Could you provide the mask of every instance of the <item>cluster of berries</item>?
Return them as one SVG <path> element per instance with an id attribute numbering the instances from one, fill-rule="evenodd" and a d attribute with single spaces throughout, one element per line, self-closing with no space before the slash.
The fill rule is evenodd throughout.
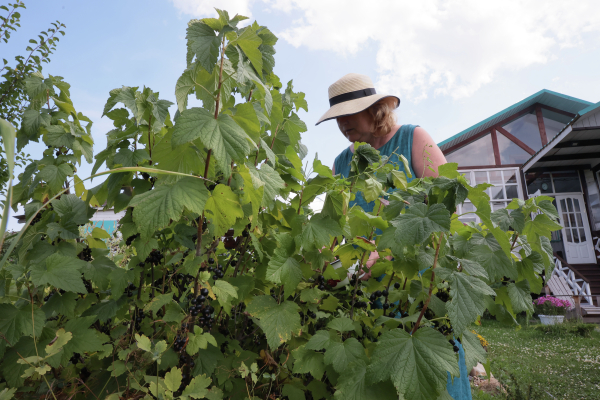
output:
<path id="1" fill-rule="evenodd" d="M 130 246 L 134 240 L 140 236 L 140 235 L 138 232 L 137 234 L 130 236 L 126 239 L 126 246 Z"/>
<path id="2" fill-rule="evenodd" d="M 112 320 L 110 317 L 103 326 L 101 326 L 99 330 L 100 332 L 105 334 L 110 335 L 111 328 L 110 325 L 112 321 Z"/>
<path id="3" fill-rule="evenodd" d="M 438 331 L 444 335 L 448 335 L 452 333 L 453 332 L 453 328 L 449 327 L 448 326 L 444 324 L 445 325 L 441 325 L 438 329 Z"/>
<path id="4" fill-rule="evenodd" d="M 438 291 L 436 295 L 441 301 L 446 302 L 449 300 L 449 293 L 446 291 Z"/>
<path id="5" fill-rule="evenodd" d="M 449 341 L 450 343 L 453 347 L 454 352 L 457 353 L 459 352 L 459 348 L 456 344 L 455 340 L 452 339 Z M 460 340 L 459 341 L 460 343 Z"/>
<path id="6" fill-rule="evenodd" d="M 186 343 L 186 339 L 179 335 L 178 334 L 175 340 L 173 348 L 175 352 L 180 352 L 184 347 Z"/>
<path id="7" fill-rule="evenodd" d="M 135 330 L 138 331 L 140 330 L 140 324 L 145 316 L 144 310 L 138 309 L 136 314 L 135 315 Z"/>
<path id="8" fill-rule="evenodd" d="M 137 288 L 133 283 L 129 283 L 126 289 L 126 293 L 128 297 L 132 297 L 133 295 L 133 291 L 137 289 Z"/>
<path id="9" fill-rule="evenodd" d="M 82 362 L 81 357 L 79 353 L 73 353 L 72 357 L 68 360 L 73 364 L 76 364 L 80 362 Z"/>
<path id="10" fill-rule="evenodd" d="M 326 290 L 326 288 L 325 279 L 323 275 L 319 275 L 317 279 L 318 283 L 318 289 L 321 290 Z"/>
<path id="11" fill-rule="evenodd" d="M 92 285 L 90 281 L 82 277 L 82 280 L 86 289 L 88 293 L 92 293 L 93 291 Z"/>
<path id="12" fill-rule="evenodd" d="M 32 226 L 41 221 L 42 218 L 41 213 L 38 213 L 33 219 L 30 225 L 32 225 Z"/>
<path id="13" fill-rule="evenodd" d="M 48 300 L 53 296 L 55 292 L 51 291 L 53 292 L 51 292 L 46 296 L 43 298 L 44 302 L 50 301 Z"/>
<path id="14" fill-rule="evenodd" d="M 219 279 L 224 277 L 224 273 L 223 266 L 219 264 L 216 268 L 212 266 L 211 265 L 208 269 L 209 272 L 214 272 L 213 276 L 212 276 L 215 281 L 216 281 Z"/>
<path id="15" fill-rule="evenodd" d="M 158 265 L 163 258 L 163 257 L 162 253 L 157 250 L 153 249 L 155 250 L 152 250 L 148 257 L 146 258 L 145 263 L 150 263 L 154 265 Z"/>
<path id="16" fill-rule="evenodd" d="M 90 262 L 93 260 L 91 255 L 92 253 L 91 249 L 89 247 L 85 247 L 78 255 L 78 256 L 81 260 Z"/>

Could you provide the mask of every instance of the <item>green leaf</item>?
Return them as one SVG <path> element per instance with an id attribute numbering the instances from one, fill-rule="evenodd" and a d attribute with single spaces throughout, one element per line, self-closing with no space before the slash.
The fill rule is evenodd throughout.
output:
<path id="1" fill-rule="evenodd" d="M 214 230 L 213 235 L 217 236 L 221 236 L 235 224 L 236 219 L 245 217 L 237 195 L 233 193 L 230 187 L 219 183 L 212 192 L 212 196 L 206 201 L 205 212 L 206 210 L 206 216 L 214 225 Z"/>
<path id="2" fill-rule="evenodd" d="M 191 356 L 195 355 L 200 349 L 207 349 L 209 343 L 216 347 L 217 347 L 217 343 L 214 337 L 209 333 L 202 333 L 202 328 L 195 326 L 194 329 L 194 333 L 189 333 L 189 338 L 188 343 L 186 346 L 186 352 Z"/>
<path id="3" fill-rule="evenodd" d="M 306 349 L 313 350 L 320 350 L 331 347 L 335 343 L 341 343 L 341 340 L 338 334 L 333 331 L 325 330 L 319 330 L 313 335 L 306 345 Z"/>
<path id="4" fill-rule="evenodd" d="M 60 199 L 52 200 L 51 204 L 60 217 L 76 224 L 79 225 L 87 223 L 93 212 L 89 206 L 77 196 L 74 194 L 63 194 Z"/>
<path id="5" fill-rule="evenodd" d="M 178 391 L 180 385 L 182 381 L 182 372 L 178 367 L 173 367 L 170 371 L 165 374 L 164 382 L 168 390 L 173 392 Z"/>
<path id="6" fill-rule="evenodd" d="M 32 309 L 27 303 L 19 309 L 11 304 L 0 304 L 0 331 L 12 345 L 15 345 L 22 335 L 31 335 L 34 333 L 33 329 L 35 324 L 35 337 L 40 335 L 45 324 L 45 315 L 38 307 L 33 310 L 33 325 L 32 320 Z"/>
<path id="7" fill-rule="evenodd" d="M 267 338 L 268 345 L 273 349 L 279 347 L 280 344 L 286 342 L 291 339 L 293 334 L 299 332 L 301 328 L 299 311 L 301 310 L 296 303 L 289 301 L 285 301 L 279 304 L 268 294 L 263 296 L 256 296 L 247 307 L 247 312 L 259 319 L 258 324 L 265 334 Z"/>
<path id="8" fill-rule="evenodd" d="M 382 184 L 374 178 L 369 178 L 364 181 L 364 187 L 362 193 L 366 201 L 369 202 L 375 201 L 381 195 L 382 191 Z"/>
<path id="9" fill-rule="evenodd" d="M 450 229 L 450 214 L 444 205 L 440 204 L 434 204 L 429 207 L 421 203 L 417 203 L 408 208 L 405 214 L 401 214 L 391 222 L 396 228 L 395 241 L 404 246 L 418 244 L 423 242 L 429 238 L 431 234 L 435 232 L 446 231 Z"/>
<path id="10" fill-rule="evenodd" d="M 56 253 L 48 257 L 40 263 L 33 264 L 30 270 L 30 276 L 33 283 L 38 286 L 48 284 L 60 289 L 67 291 L 79 293 L 87 293 L 81 277 L 81 269 L 87 264 L 79 259 L 71 257 L 66 257 Z"/>
<path id="11" fill-rule="evenodd" d="M 275 283 L 284 285 L 285 295 L 286 297 L 292 294 L 302 279 L 302 271 L 300 267 L 300 263 L 293 257 L 289 257 L 276 251 L 269 262 L 266 274 L 268 280 Z"/>
<path id="12" fill-rule="evenodd" d="M 462 335 L 462 344 L 465 354 L 466 370 L 469 371 L 480 362 L 483 364 L 487 358 L 487 353 L 481 345 L 481 343 L 477 336 L 468 330 L 465 330 Z"/>
<path id="13" fill-rule="evenodd" d="M 260 133 L 261 127 L 253 103 L 247 102 L 248 103 L 243 103 L 236 106 L 235 113 L 232 117 L 235 122 L 252 138 L 255 143 L 258 143 L 260 140 Z"/>
<path id="14" fill-rule="evenodd" d="M 58 353 L 66 343 L 72 339 L 72 332 L 65 332 L 65 330 L 61 328 L 56 333 L 55 341 L 51 345 L 46 346 L 45 350 L 47 354 L 47 356 L 51 356 Z"/>
<path id="15" fill-rule="evenodd" d="M 232 300 L 238 298 L 236 286 L 235 287 L 226 281 L 222 280 L 218 280 L 213 286 L 212 289 L 219 302 L 226 312 L 230 311 L 231 305 Z"/>
<path id="16" fill-rule="evenodd" d="M 107 301 L 103 301 L 96 304 L 90 308 L 85 311 L 81 316 L 86 316 L 91 315 L 95 316 L 99 319 L 101 323 L 106 323 L 108 319 L 112 319 L 116 314 L 119 306 L 115 300 L 109 300 Z"/>
<path id="17" fill-rule="evenodd" d="M 285 188 L 286 184 L 282 179 L 277 171 L 275 171 L 269 164 L 263 164 L 259 170 L 250 165 L 249 169 L 255 183 L 256 183 L 260 186 L 264 186 L 264 192 L 262 205 L 270 209 L 274 204 L 276 199 L 280 194 L 281 190 Z"/>
<path id="18" fill-rule="evenodd" d="M 220 114 L 216 120 L 208 110 L 201 108 L 191 108 L 182 112 L 176 123 L 172 138 L 172 144 L 174 147 L 199 139 L 205 147 L 212 150 L 212 154 L 223 171 L 227 171 L 230 167 L 231 160 L 238 161 L 244 158 L 250 151 L 252 147 L 256 148 L 256 145 L 238 124 L 228 115 L 224 114 Z"/>
<path id="19" fill-rule="evenodd" d="M 337 383 L 334 398 L 337 400 L 370 400 L 374 399 L 381 400 L 398 400 L 398 395 L 395 388 L 391 384 L 389 380 L 373 385 L 368 385 L 367 380 L 367 364 L 363 361 L 359 361 L 349 365 L 340 376 Z"/>
<path id="20" fill-rule="evenodd" d="M 326 352 L 324 358 L 325 364 L 332 365 L 336 372 L 341 373 L 345 371 L 349 364 L 358 362 L 360 360 L 367 361 L 365 350 L 361 343 L 355 338 L 348 338 L 343 343 L 339 342 L 330 342 L 329 346 L 326 347 Z"/>
<path id="21" fill-rule="evenodd" d="M 191 50 L 196 56 L 198 61 L 207 71 L 212 72 L 213 69 L 218 59 L 220 42 L 219 37 L 216 36 L 214 30 L 204 23 L 200 22 L 194 22 L 188 26 L 187 31 L 186 38 L 188 41 L 188 45 Z M 188 65 L 192 60 L 188 59 Z"/>
<path id="22" fill-rule="evenodd" d="M 391 379 L 401 396 L 408 400 L 425 400 L 436 399 L 446 387 L 448 370 L 453 376 L 459 376 L 459 370 L 457 358 L 450 344 L 443 335 L 434 329 L 426 328 L 420 328 L 412 336 L 403 330 L 397 329 L 386 332 L 381 336 L 372 357 L 373 362 L 368 368 L 368 381 L 374 383 Z"/>
<path id="23" fill-rule="evenodd" d="M 181 179 L 174 183 L 161 185 L 150 191 L 134 196 L 128 205 L 134 207 L 133 218 L 142 236 L 147 237 L 151 236 L 156 230 L 161 229 L 169 224 L 171 220 L 177 220 L 180 218 L 184 208 L 199 214 L 203 211 L 208 198 L 209 193 L 201 179 L 189 177 Z"/>
<path id="24" fill-rule="evenodd" d="M 263 62 L 262 61 L 262 54 L 258 48 L 262 42 L 261 38 L 250 28 L 252 27 L 247 27 L 242 33 L 235 41 L 229 44 L 234 44 L 239 46 L 250 61 L 259 75 L 262 77 Z"/>
<path id="25" fill-rule="evenodd" d="M 310 249 L 315 247 L 319 249 L 325 246 L 330 246 L 332 237 L 339 237 L 343 233 L 338 223 L 329 217 L 318 214 L 313 216 L 303 228 L 302 233 L 302 246 L 306 249 Z"/>
<path id="26" fill-rule="evenodd" d="M 528 281 L 524 280 L 516 283 L 510 283 L 508 286 L 508 292 L 511 302 L 514 313 L 519 313 L 524 311 L 531 315 L 533 314 L 534 310 L 533 305 L 533 301 L 530 293 L 530 286 Z"/>
<path id="27" fill-rule="evenodd" d="M 146 150 L 144 149 L 138 149 L 134 151 L 129 150 L 128 147 L 120 150 L 115 156 L 113 160 L 115 164 L 120 164 L 124 167 L 131 167 L 136 166 L 140 163 L 145 160 L 149 160 L 150 158 Z"/>
<path id="28" fill-rule="evenodd" d="M 456 332 L 462 332 L 480 316 L 484 313 L 486 307 L 483 298 L 483 294 L 495 295 L 494 291 L 482 281 L 478 278 L 459 273 L 453 273 L 451 280 L 450 289 L 451 300 L 445 304 L 453 327 Z"/>
<path id="29" fill-rule="evenodd" d="M 507 257 L 503 250 L 492 251 L 488 246 L 475 246 L 470 252 L 467 257 L 476 261 L 485 269 L 492 280 L 500 280 L 505 276 L 513 279 L 517 279 L 517 271 L 513 261 Z"/>
<path id="30" fill-rule="evenodd" d="M 65 356 L 69 357 L 76 352 L 82 354 L 88 352 L 100 351 L 104 350 L 103 344 L 110 341 L 108 336 L 100 333 L 94 329 L 89 329 L 90 325 L 96 320 L 96 317 L 80 317 L 67 322 L 64 327 L 65 331 L 72 333 L 72 339 L 64 346 Z"/>
<path id="31" fill-rule="evenodd" d="M 209 392 L 208 387 L 213 380 L 205 375 L 201 375 L 193 378 L 183 391 L 181 396 L 187 396 L 196 399 L 202 399 L 206 397 Z"/>
<path id="32" fill-rule="evenodd" d="M 160 341 L 153 347 L 151 342 L 149 338 L 144 335 L 140 335 L 136 333 L 135 337 L 138 348 L 149 353 L 151 353 L 153 362 L 159 359 L 165 350 L 166 352 L 167 346 L 165 341 Z"/>
<path id="33" fill-rule="evenodd" d="M 156 295 L 155 298 L 144 306 L 144 311 L 149 312 L 147 311 L 156 312 L 163 306 L 173 301 L 173 292 L 168 292 L 170 293 L 160 294 Z"/>
<path id="34" fill-rule="evenodd" d="M 322 378 L 325 371 L 325 365 L 323 359 L 324 355 L 308 349 L 303 345 L 292 351 L 294 359 L 293 373 L 310 373 L 316 379 L 320 381 Z"/>
<path id="35" fill-rule="evenodd" d="M 65 164 L 61 164 L 57 166 L 53 165 L 47 165 L 38 173 L 37 178 L 41 180 L 46 182 L 54 192 L 58 192 L 62 187 L 65 181 L 68 176 L 73 174 L 73 170 L 69 165 Z"/>
<path id="36" fill-rule="evenodd" d="M 352 331 L 354 330 L 354 326 L 352 321 L 350 318 L 344 317 L 339 317 L 341 318 L 336 318 L 332 320 L 328 323 L 327 328 L 335 330 L 339 332 L 343 332 Z"/>
<path id="37" fill-rule="evenodd" d="M 17 388 L 5 388 L 1 391 L 0 392 L 0 400 L 9 400 L 13 398 L 14 396 L 14 394 L 17 390 Z"/>

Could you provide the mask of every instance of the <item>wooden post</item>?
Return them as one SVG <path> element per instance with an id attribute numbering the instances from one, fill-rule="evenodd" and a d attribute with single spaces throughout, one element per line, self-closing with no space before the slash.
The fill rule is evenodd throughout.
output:
<path id="1" fill-rule="evenodd" d="M 536 105 L 536 113 L 538 125 L 542 143 L 542 146 L 545 146 L 548 142 L 545 126 L 543 119 L 542 111 L 540 105 Z"/>
<path id="2" fill-rule="evenodd" d="M 491 131 L 491 136 L 493 147 L 495 162 L 496 167 L 501 165 L 501 160 L 498 143 L 496 130 L 492 128 Z"/>
<path id="3" fill-rule="evenodd" d="M 580 296 L 576 295 L 574 296 L 573 297 L 575 302 L 576 316 L 579 321 L 583 320 L 583 319 L 580 302 Z"/>

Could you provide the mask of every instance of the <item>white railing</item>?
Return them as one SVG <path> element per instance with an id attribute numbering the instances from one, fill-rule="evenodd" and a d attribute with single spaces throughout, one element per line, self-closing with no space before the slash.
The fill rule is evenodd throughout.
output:
<path id="1" fill-rule="evenodd" d="M 554 258 L 555 266 L 552 275 L 564 278 L 564 279 L 570 287 L 574 296 L 580 296 L 582 302 L 582 306 L 585 302 L 593 306 L 593 302 L 590 288 L 589 283 L 582 279 L 576 277 L 574 271 L 569 268 L 568 265 L 563 264 L 560 259 L 556 257 Z"/>

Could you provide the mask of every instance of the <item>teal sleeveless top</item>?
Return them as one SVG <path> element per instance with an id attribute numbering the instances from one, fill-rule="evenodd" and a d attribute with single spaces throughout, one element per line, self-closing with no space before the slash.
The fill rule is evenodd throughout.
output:
<path id="1" fill-rule="evenodd" d="M 401 126 L 392 138 L 378 150 L 382 156 L 390 157 L 390 162 L 399 164 L 399 170 L 405 172 L 404 165 L 399 159 L 398 155 L 401 154 L 407 159 L 412 178 L 407 177 L 408 182 L 415 178 L 415 174 L 412 165 L 412 146 L 414 129 L 419 125 L 407 125 Z M 452 380 L 449 372 L 447 382 L 447 391 L 454 400 L 472 400 L 470 385 L 468 378 L 468 372 L 466 366 L 464 350 L 461 344 L 457 340 L 456 344 L 459 349 L 459 362 L 460 376 Z M 344 177 L 348 177 L 350 170 L 350 165 L 353 155 L 349 146 L 337 156 L 334 162 L 335 173 L 340 174 Z M 354 200 L 350 202 L 349 206 L 351 207 L 356 204 L 360 205 L 365 212 L 372 212 L 375 204 L 374 202 L 367 203 L 361 193 L 357 192 Z M 376 234 L 381 234 L 381 230 L 377 230 Z M 375 306 L 381 308 L 380 303 Z M 395 317 L 399 318 L 399 314 Z"/>
<path id="2" fill-rule="evenodd" d="M 380 155 L 390 157 L 390 161 L 399 165 L 399 170 L 405 172 L 404 165 L 397 155 L 402 154 L 407 160 L 412 178 L 408 178 L 408 173 L 406 179 L 410 182 L 415 176 L 412 166 L 412 146 L 414 129 L 419 125 L 402 125 L 391 139 L 379 149 Z M 349 146 L 337 156 L 334 162 L 335 173 L 340 174 L 344 177 L 348 177 L 350 170 L 350 165 L 353 155 Z M 359 191 L 355 196 L 354 200 L 349 203 L 350 207 L 357 203 L 360 206 L 367 212 L 371 212 L 376 204 L 373 202 L 367 203 L 362 195 Z"/>

